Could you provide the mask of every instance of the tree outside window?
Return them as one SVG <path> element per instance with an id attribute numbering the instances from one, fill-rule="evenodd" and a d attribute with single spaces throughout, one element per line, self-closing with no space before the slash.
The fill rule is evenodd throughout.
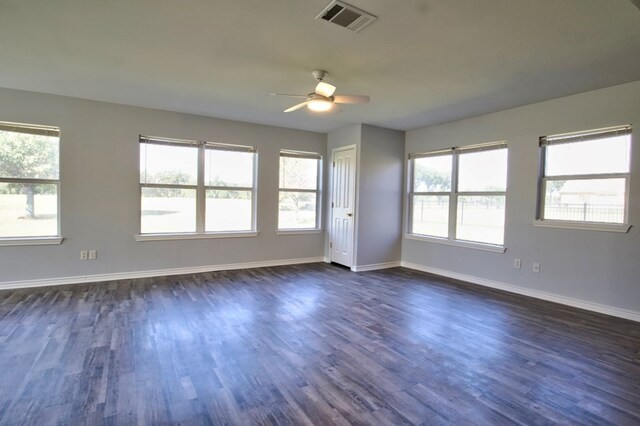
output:
<path id="1" fill-rule="evenodd" d="M 55 128 L 22 125 L 0 122 L 0 237 L 19 237 L 52 236 L 58 235 L 58 219 L 59 149 L 59 131 Z"/>

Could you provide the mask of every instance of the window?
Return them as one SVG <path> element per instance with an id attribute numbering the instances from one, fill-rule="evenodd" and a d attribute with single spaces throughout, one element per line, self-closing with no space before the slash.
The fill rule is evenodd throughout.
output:
<path id="1" fill-rule="evenodd" d="M 256 149 L 252 147 L 146 137 L 140 137 L 141 234 L 184 233 L 215 233 L 255 231 L 254 201 L 255 197 L 255 179 Z"/>
<path id="2" fill-rule="evenodd" d="M 544 221 L 602 224 L 627 224 L 627 199 L 629 182 L 631 139 L 631 126 L 619 127 L 544 137 L 540 138 L 541 156 L 541 175 L 540 182 L 538 219 Z"/>
<path id="3" fill-rule="evenodd" d="M 54 127 L 8 123 L 4 122 L 0 124 L 0 238 L 7 239 L 43 237 L 59 237 L 59 129 Z"/>
<path id="4" fill-rule="evenodd" d="M 279 185 L 279 202 L 278 229 L 285 230 L 319 229 L 320 193 L 321 159 L 321 154 L 289 151 L 281 151 L 280 156 Z"/>
<path id="5" fill-rule="evenodd" d="M 453 240 L 481 243 L 502 246 L 504 241 L 505 204 L 507 180 L 507 147 L 506 142 L 495 143 L 456 148 L 421 154 L 413 154 L 409 155 L 410 169 L 410 208 L 409 233 L 417 235 Z"/>

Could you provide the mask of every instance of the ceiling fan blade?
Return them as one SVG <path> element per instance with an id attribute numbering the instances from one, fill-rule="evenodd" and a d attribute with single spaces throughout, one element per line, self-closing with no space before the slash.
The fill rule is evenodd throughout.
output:
<path id="1" fill-rule="evenodd" d="M 283 111 L 286 113 L 295 111 L 302 108 L 306 106 L 308 102 L 306 101 L 301 103 L 300 103 L 289 108 Z"/>
<path id="2" fill-rule="evenodd" d="M 365 95 L 340 95 L 334 97 L 334 102 L 342 104 L 365 104 L 370 102 L 370 97 Z"/>
<path id="3" fill-rule="evenodd" d="M 320 81 L 316 87 L 315 92 L 315 93 L 321 95 L 325 97 L 331 97 L 335 91 L 336 87 L 330 84 L 321 81 L 321 83 Z"/>
<path id="4" fill-rule="evenodd" d="M 294 98 L 307 98 L 307 95 L 286 94 L 274 93 L 270 93 L 271 96 L 291 97 Z"/>

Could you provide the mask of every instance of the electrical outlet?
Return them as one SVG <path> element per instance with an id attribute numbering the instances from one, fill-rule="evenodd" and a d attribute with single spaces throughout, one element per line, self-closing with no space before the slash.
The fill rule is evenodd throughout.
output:
<path id="1" fill-rule="evenodd" d="M 88 254 L 87 250 L 81 250 L 80 255 L 80 259 L 83 260 L 87 260 L 88 258 Z"/>
<path id="2" fill-rule="evenodd" d="M 533 263 L 532 267 L 532 271 L 535 273 L 539 273 L 540 271 L 540 263 Z"/>
<path id="3" fill-rule="evenodd" d="M 521 267 L 521 259 L 515 258 L 517 259 L 514 259 L 513 267 L 517 269 L 520 269 Z"/>
<path id="4" fill-rule="evenodd" d="M 88 258 L 91 260 L 93 260 L 97 259 L 97 250 L 89 250 L 88 254 Z"/>

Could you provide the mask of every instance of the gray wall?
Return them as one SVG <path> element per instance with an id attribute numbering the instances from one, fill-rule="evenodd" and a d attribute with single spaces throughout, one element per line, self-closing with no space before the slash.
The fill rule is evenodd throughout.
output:
<path id="1" fill-rule="evenodd" d="M 406 153 L 419 152 L 448 147 L 507 139 L 509 146 L 509 165 L 506 215 L 505 254 L 500 254 L 434 243 L 404 239 L 402 258 L 406 262 L 472 276 L 614 307 L 640 312 L 640 185 L 640 82 L 626 84 L 441 125 L 409 131 L 406 136 Z M 629 213 L 630 223 L 634 225 L 628 233 L 619 233 L 534 227 L 537 190 L 538 140 L 539 136 L 612 126 L 622 124 L 635 124 L 633 137 Z M 522 270 L 513 269 L 513 258 L 522 258 Z M 531 271 L 532 262 L 541 263 L 541 272 L 536 274 Z"/>
<path id="2" fill-rule="evenodd" d="M 276 232 L 277 216 L 278 154 L 282 148 L 326 152 L 328 165 L 332 148 L 355 144 L 358 148 L 357 240 L 356 267 L 398 260 L 399 211 L 406 202 L 399 202 L 404 187 L 402 173 L 407 153 L 506 139 L 509 143 L 509 178 L 505 243 L 508 250 L 503 254 L 406 239 L 402 240 L 402 261 L 553 294 L 640 312 L 640 234 L 637 227 L 640 221 L 640 150 L 637 146 L 638 127 L 634 128 L 629 216 L 632 227 L 628 234 L 534 227 L 539 136 L 629 123 L 640 124 L 640 81 L 450 123 L 406 132 L 403 156 L 401 132 L 357 124 L 327 135 L 245 123 L 12 90 L 0 89 L 0 120 L 61 126 L 61 227 L 65 241 L 59 246 L 0 247 L 0 282 L 166 269 L 317 257 L 329 254 L 324 234 L 278 236 Z M 138 231 L 138 134 L 256 145 L 259 150 L 258 203 L 258 238 L 136 242 L 132 236 Z M 100 257 L 95 261 L 79 261 L 80 249 L 97 249 Z M 523 259 L 523 267 L 518 271 L 511 266 L 515 257 Z M 533 261 L 541 263 L 541 274 L 530 272 Z M 325 198 L 325 219 L 329 215 Z M 325 178 L 325 196 L 328 192 L 328 183 Z"/>
<path id="3" fill-rule="evenodd" d="M 404 153 L 404 132 L 367 125 L 362 125 L 361 134 L 360 163 L 358 195 L 358 214 L 356 266 L 361 266 L 400 261 L 401 255 L 402 227 L 402 204 Z"/>
<path id="4" fill-rule="evenodd" d="M 325 134 L 309 132 L 105 103 L 28 92 L 0 89 L 0 121 L 8 121 L 60 126 L 61 130 L 61 231 L 65 240 L 61 245 L 41 246 L 0 247 L 0 282 L 189 267 L 300 258 L 322 257 L 324 236 L 320 234 L 276 236 L 277 219 L 279 150 L 284 148 L 325 153 L 327 144 Z M 139 157 L 138 138 L 139 134 L 251 145 L 258 146 L 258 238 L 244 238 L 137 242 L 133 239 L 139 228 Z M 79 261 L 80 249 L 98 249 L 98 261 Z"/>
<path id="5" fill-rule="evenodd" d="M 401 249 L 401 235 L 403 178 L 404 132 L 367 125 L 353 125 L 328 134 L 328 161 L 331 161 L 331 151 L 337 148 L 352 145 L 357 146 L 354 263 L 354 268 L 370 265 L 400 261 Z M 327 243 L 325 247 L 326 256 L 329 257 L 328 232 L 327 228 Z M 329 199 L 326 217 L 330 217 Z"/>

